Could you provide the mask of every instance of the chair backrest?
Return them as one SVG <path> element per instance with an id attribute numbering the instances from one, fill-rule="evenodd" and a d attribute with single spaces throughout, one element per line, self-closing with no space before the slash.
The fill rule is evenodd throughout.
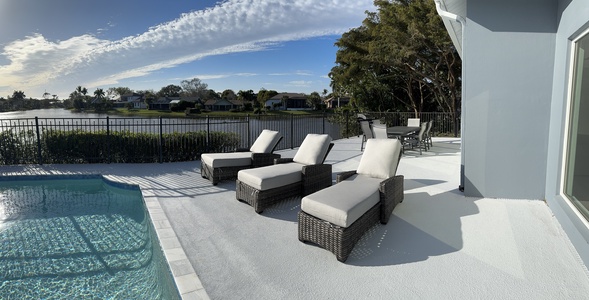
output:
<path id="1" fill-rule="evenodd" d="M 359 122 L 364 135 L 367 138 L 365 139 L 369 139 L 374 138 L 374 132 L 372 131 L 372 127 L 369 121 L 364 120 L 360 120 Z"/>
<path id="2" fill-rule="evenodd" d="M 419 127 L 420 125 L 420 118 L 408 118 L 408 121 L 407 126 L 410 127 Z"/>
<path id="3" fill-rule="evenodd" d="M 281 139 L 282 139 L 282 135 L 278 132 L 264 129 L 255 141 L 250 148 L 250 152 L 261 153 L 272 153 Z"/>
<path id="4" fill-rule="evenodd" d="M 425 132 L 427 137 L 428 135 L 429 137 L 429 133 L 431 129 L 433 124 L 433 120 L 429 120 L 431 121 L 427 122 L 427 127 Z"/>
<path id="5" fill-rule="evenodd" d="M 395 176 L 399 161 L 400 161 L 402 145 L 398 139 L 372 139 L 367 141 L 366 147 L 359 164 L 357 171 L 358 174 L 365 175 L 371 177 L 385 179 Z"/>
<path id="6" fill-rule="evenodd" d="M 428 126 L 428 122 L 423 122 L 420 126 L 420 130 L 418 134 L 418 137 L 419 141 L 422 141 L 424 137 L 424 135 Z"/>
<path id="7" fill-rule="evenodd" d="M 386 127 L 383 125 L 373 125 L 372 127 L 374 135 L 374 138 L 379 139 L 384 139 L 388 138 L 387 131 Z"/>
<path id="8" fill-rule="evenodd" d="M 326 134 L 308 134 L 297 151 L 293 158 L 293 162 L 296 162 L 301 164 L 308 165 L 322 164 L 331 148 L 333 146 L 331 142 L 331 137 Z"/>

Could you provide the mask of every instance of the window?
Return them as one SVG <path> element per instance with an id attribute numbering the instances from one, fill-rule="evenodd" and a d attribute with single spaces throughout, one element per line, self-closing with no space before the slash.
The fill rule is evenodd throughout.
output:
<path id="1" fill-rule="evenodd" d="M 572 83 L 572 90 L 569 109 L 568 140 L 566 154 L 564 186 L 564 193 L 577 208 L 584 217 L 589 221 L 589 35 L 585 35 L 576 41 L 574 45 L 574 55 Z"/>

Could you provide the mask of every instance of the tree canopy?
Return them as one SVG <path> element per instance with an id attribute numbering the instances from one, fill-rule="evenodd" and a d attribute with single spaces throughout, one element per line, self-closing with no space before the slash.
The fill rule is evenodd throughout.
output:
<path id="1" fill-rule="evenodd" d="M 185 80 L 181 81 L 180 85 L 182 88 L 182 93 L 184 96 L 193 97 L 198 97 L 202 99 L 203 99 L 207 96 L 208 92 L 208 85 L 200 80 L 199 78 L 194 78 L 190 80 Z"/>
<path id="2" fill-rule="evenodd" d="M 362 25 L 347 32 L 335 43 L 338 48 L 336 56 L 336 64 L 330 72 L 331 84 L 335 96 L 349 95 L 352 100 L 352 104 L 361 109 L 379 111 L 393 110 L 402 111 L 410 110 L 418 113 L 425 110 L 455 113 L 460 101 L 460 85 L 461 61 L 431 0 L 376 0 L 377 12 L 369 12 Z"/>

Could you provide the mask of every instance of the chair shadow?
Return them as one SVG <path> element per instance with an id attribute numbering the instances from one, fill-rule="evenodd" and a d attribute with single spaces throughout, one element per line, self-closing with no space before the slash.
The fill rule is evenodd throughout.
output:
<path id="1" fill-rule="evenodd" d="M 387 225 L 378 224 L 372 227 L 360 240 L 355 246 L 346 263 L 357 266 L 372 266 L 395 265 L 423 261 L 431 257 L 459 251 L 463 247 L 463 243 L 460 218 L 480 212 L 474 202 L 477 199 L 465 197 L 452 191 L 432 196 L 423 192 L 406 194 L 404 201 L 396 207 Z"/>

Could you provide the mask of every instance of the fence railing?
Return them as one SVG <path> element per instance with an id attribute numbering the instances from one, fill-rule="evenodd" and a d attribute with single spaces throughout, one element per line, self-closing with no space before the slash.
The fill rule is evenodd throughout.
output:
<path id="1" fill-rule="evenodd" d="M 187 161 L 199 159 L 202 153 L 211 152 L 227 152 L 239 147 L 248 148 L 263 129 L 280 131 L 284 137 L 278 145 L 277 150 L 299 147 L 308 133 L 328 134 L 334 139 L 345 138 L 361 134 L 356 113 L 346 112 L 341 114 L 291 115 L 251 115 L 240 117 L 220 117 L 206 116 L 194 118 L 48 118 L 4 119 L 0 120 L 0 163 L 5 165 L 22 164 L 91 163 L 127 163 Z M 452 115 L 441 113 L 423 113 L 419 116 L 425 121 L 434 120 L 432 131 L 434 135 L 458 135 Z M 372 118 L 379 118 L 391 126 L 406 124 L 406 119 L 416 116 L 412 113 L 364 113 Z"/>

